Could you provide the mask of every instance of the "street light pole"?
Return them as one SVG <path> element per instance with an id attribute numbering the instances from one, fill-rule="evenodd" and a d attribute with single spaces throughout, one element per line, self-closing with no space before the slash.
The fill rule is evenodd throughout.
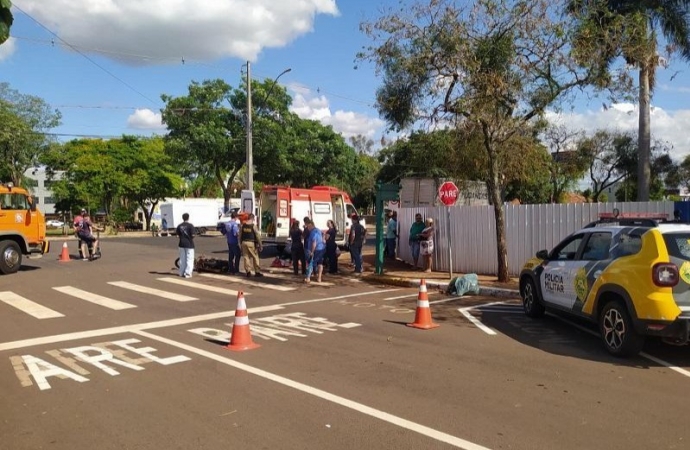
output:
<path id="1" fill-rule="evenodd" d="M 252 137 L 253 133 L 252 124 L 252 108 L 251 81 L 250 62 L 247 61 L 246 71 L 247 81 L 246 79 L 247 87 L 247 117 L 246 128 L 246 162 L 247 168 L 246 185 L 246 189 L 253 191 L 253 147 Z"/>
<path id="2" fill-rule="evenodd" d="M 248 190 L 253 190 L 253 174 L 254 170 L 253 163 L 253 144 L 252 139 L 253 135 L 252 120 L 251 80 L 250 63 L 248 60 L 246 64 L 247 81 L 246 79 L 247 89 L 247 115 L 246 146 L 246 163 L 247 167 L 246 188 Z M 291 71 L 290 67 L 279 74 L 273 81 L 273 83 L 267 94 L 264 98 L 262 103 L 259 104 L 259 108 L 263 107 L 268 99 L 279 78 L 285 74 Z"/>

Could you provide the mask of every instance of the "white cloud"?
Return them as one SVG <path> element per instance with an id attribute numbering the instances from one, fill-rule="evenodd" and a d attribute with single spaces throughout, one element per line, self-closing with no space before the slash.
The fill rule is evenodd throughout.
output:
<path id="1" fill-rule="evenodd" d="M 637 106 L 629 103 L 620 103 L 595 111 L 590 110 L 582 113 L 575 112 L 558 114 L 552 112 L 547 114 L 547 119 L 552 122 L 562 123 L 572 130 L 583 130 L 590 133 L 599 129 L 607 129 L 615 131 L 636 131 L 638 127 L 638 111 Z M 690 110 L 682 110 L 668 111 L 658 107 L 651 107 L 651 129 L 652 139 L 668 142 L 673 145 L 672 156 L 679 159 L 684 157 L 690 153 Z"/>
<path id="2" fill-rule="evenodd" d="M 162 122 L 162 115 L 149 109 L 137 109 L 134 113 L 129 116 L 127 120 L 127 126 L 131 129 L 161 131 L 166 129 Z"/>
<path id="3" fill-rule="evenodd" d="M 16 48 L 16 40 L 12 37 L 11 37 L 0 46 L 0 61 L 7 59 L 15 52 Z"/>
<path id="4" fill-rule="evenodd" d="M 330 107 L 329 102 L 325 96 L 309 97 L 304 90 L 293 90 L 295 92 L 291 109 L 295 113 L 300 117 L 306 119 L 316 120 L 326 125 L 331 125 L 335 131 L 340 133 L 346 138 L 358 135 L 363 135 L 372 139 L 385 123 L 380 119 L 356 112 L 339 110 L 332 112 Z"/>
<path id="5" fill-rule="evenodd" d="M 178 63 L 181 59 L 212 60 L 230 56 L 254 61 L 262 49 L 283 47 L 302 35 L 312 31 L 316 14 L 339 15 L 335 0 L 83 0 L 23 0 L 22 8 L 73 46 L 103 50 L 105 55 L 134 64 Z M 148 56 L 149 60 L 132 56 L 127 58 L 126 54 Z"/>

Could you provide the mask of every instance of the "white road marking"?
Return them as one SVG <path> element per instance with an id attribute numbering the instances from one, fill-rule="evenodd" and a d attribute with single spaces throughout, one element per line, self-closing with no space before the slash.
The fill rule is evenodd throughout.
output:
<path id="1" fill-rule="evenodd" d="M 63 286 L 59 287 L 53 287 L 53 289 L 64 294 L 68 295 L 114 310 L 120 310 L 132 308 L 136 308 L 136 306 L 128 303 L 119 301 L 95 294 L 70 286 Z"/>
<path id="2" fill-rule="evenodd" d="M 58 312 L 43 306 L 9 291 L 0 292 L 0 301 L 1 301 L 22 311 L 36 318 L 41 319 L 55 318 L 64 317 L 64 315 Z"/>
<path id="3" fill-rule="evenodd" d="M 207 273 L 203 273 L 199 276 L 227 281 L 235 282 L 246 285 L 268 289 L 285 292 L 292 291 L 296 290 L 296 288 L 277 285 L 273 285 L 268 283 L 263 283 L 251 281 L 247 277 L 223 275 Z"/>
<path id="4" fill-rule="evenodd" d="M 414 422 L 325 391 L 263 370 L 192 346 L 142 331 L 136 331 L 135 334 L 173 346 L 226 365 L 277 383 L 350 409 L 433 439 L 466 450 L 489 450 L 488 448 Z"/>
<path id="5" fill-rule="evenodd" d="M 385 301 L 402 299 L 409 298 L 414 298 L 418 297 L 418 293 L 414 293 L 416 294 L 410 294 L 399 296 L 384 298 L 383 300 Z"/>
<path id="6" fill-rule="evenodd" d="M 230 317 L 234 316 L 235 310 L 232 311 L 215 313 L 144 323 L 120 326 L 95 330 L 68 333 L 64 334 L 8 342 L 0 344 L 0 351 L 10 350 L 35 346 L 90 338 L 110 335 L 125 334 L 139 330 L 163 328 Z M 284 309 L 282 306 L 276 305 L 253 308 L 248 309 L 249 314 L 268 312 Z"/>
<path id="7" fill-rule="evenodd" d="M 327 301 L 336 300 L 347 298 L 356 297 L 361 297 L 380 293 L 384 293 L 398 291 L 401 289 L 385 289 L 387 290 L 372 291 L 363 293 L 359 293 L 343 295 L 339 296 L 320 299 L 306 300 L 291 302 L 280 304 L 282 306 L 289 306 Z"/>
<path id="8" fill-rule="evenodd" d="M 272 273 L 268 274 L 265 273 L 264 276 L 267 278 L 284 279 L 291 280 L 295 282 L 302 282 L 302 278 L 298 278 L 292 275 Z M 335 283 L 329 282 L 322 282 L 320 283 L 316 281 L 312 280 L 310 283 L 319 286 L 335 286 Z"/>
<path id="9" fill-rule="evenodd" d="M 0 351 L 10 350 L 35 346 L 110 335 L 122 334 L 140 330 L 163 328 L 230 317 L 234 317 L 235 311 L 233 310 L 228 312 L 212 313 L 201 315 L 144 323 L 128 325 L 102 329 L 68 333 L 59 335 L 48 336 L 0 343 Z M 298 304 L 323 302 L 356 296 L 364 297 L 385 292 L 395 291 L 400 289 L 393 289 L 389 290 L 379 290 L 341 296 L 295 302 L 252 308 L 247 309 L 249 315 L 258 313 L 275 311 L 283 309 L 287 306 Z"/>
<path id="10" fill-rule="evenodd" d="M 179 278 L 169 277 L 162 278 L 158 278 L 157 280 L 179 285 L 196 289 L 198 289 L 234 296 L 238 296 L 238 291 L 224 288 L 216 286 L 212 286 L 194 282 L 184 280 Z M 250 294 L 243 292 L 244 295 L 250 295 Z"/>
<path id="11" fill-rule="evenodd" d="M 486 333 L 490 335 L 496 335 L 497 333 L 493 330 L 485 325 L 479 320 L 472 315 L 470 311 L 473 309 L 478 309 L 484 307 L 495 305 L 503 305 L 509 303 L 505 301 L 499 301 L 497 302 L 493 302 L 482 304 L 461 308 L 458 311 L 473 324 Z"/>
<path id="12" fill-rule="evenodd" d="M 640 356 L 658 364 L 676 372 L 682 375 L 690 378 L 690 371 L 687 370 L 674 365 L 671 363 L 651 355 L 645 352 L 640 352 L 639 355 Z M 594 331 L 576 323 L 567 319 L 561 317 L 555 314 L 547 313 L 549 316 L 568 324 L 584 332 L 596 337 L 600 339 L 601 338 L 600 334 Z"/>
<path id="13" fill-rule="evenodd" d="M 462 308 L 458 311 L 472 323 L 480 329 L 486 333 L 490 335 L 496 335 L 497 333 L 490 328 L 486 326 L 480 321 L 473 316 L 468 309 Z"/>
<path id="14" fill-rule="evenodd" d="M 341 324 L 338 324 L 337 326 L 348 329 L 357 327 L 361 326 L 361 324 L 355 323 L 345 323 Z"/>
<path id="15" fill-rule="evenodd" d="M 114 282 L 108 282 L 108 284 L 142 293 L 143 293 L 181 302 L 194 301 L 199 299 L 187 296 L 179 294 L 148 287 L 135 284 L 123 281 L 118 281 Z"/>

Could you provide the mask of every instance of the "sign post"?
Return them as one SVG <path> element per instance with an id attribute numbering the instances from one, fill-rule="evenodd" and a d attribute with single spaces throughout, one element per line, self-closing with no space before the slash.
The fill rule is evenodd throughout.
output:
<path id="1" fill-rule="evenodd" d="M 452 245 L 452 240 L 450 213 L 450 207 L 456 204 L 459 192 L 458 187 L 451 181 L 446 181 L 439 186 L 438 195 L 439 199 L 446 207 L 446 217 L 448 233 L 448 245 L 449 267 L 449 276 L 452 281 L 453 275 Z"/>

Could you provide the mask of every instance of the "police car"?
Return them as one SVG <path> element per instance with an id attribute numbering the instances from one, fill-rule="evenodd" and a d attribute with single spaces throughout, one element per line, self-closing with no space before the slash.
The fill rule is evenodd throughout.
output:
<path id="1" fill-rule="evenodd" d="M 690 224 L 667 223 L 663 215 L 625 215 L 616 213 L 600 215 L 599 220 L 570 235 L 550 251 L 542 250 L 524 265 L 520 277 L 520 289 L 525 315 L 536 318 L 543 316 L 546 310 L 554 310 L 585 318 L 597 324 L 605 347 L 612 355 L 629 356 L 640 352 L 647 336 L 656 336 L 674 344 L 688 344 L 690 332 Z"/>

